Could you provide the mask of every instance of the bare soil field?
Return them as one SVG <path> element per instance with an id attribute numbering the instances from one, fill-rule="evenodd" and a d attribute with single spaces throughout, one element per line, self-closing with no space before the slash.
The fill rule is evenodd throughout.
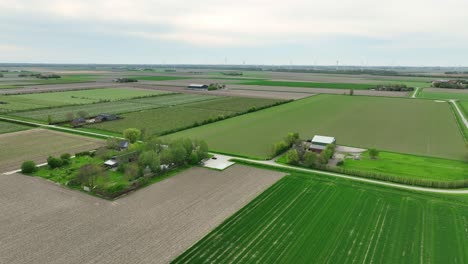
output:
<path id="1" fill-rule="evenodd" d="M 72 263 L 166 263 L 175 258 L 236 212 L 282 177 L 283 173 L 235 165 L 222 172 L 201 168 L 193 168 L 115 201 L 104 200 L 76 191 L 66 189 L 39 178 L 25 176 L 17 174 L 0 176 L 0 263 L 32 263 L 37 264 Z"/>
<path id="2" fill-rule="evenodd" d="M 345 89 L 315 88 L 303 88 L 297 87 L 275 86 L 247 85 L 228 83 L 221 80 L 211 80 L 211 82 L 217 82 L 226 84 L 228 92 L 232 94 L 242 94 L 241 91 L 248 97 L 250 93 L 261 97 L 261 94 L 269 92 L 274 93 L 274 96 L 279 96 L 279 93 L 288 93 L 283 97 L 268 97 L 264 96 L 264 98 L 270 98 L 293 99 L 302 98 L 310 95 L 311 94 L 342 94 L 349 93 L 349 91 Z M 187 80 L 174 80 L 172 81 L 143 81 L 138 85 L 154 85 L 158 87 L 178 87 L 183 89 L 186 91 L 185 87 L 191 83 L 204 83 L 196 80 L 189 81 Z M 406 97 L 410 94 L 406 92 L 389 92 L 383 91 L 361 90 L 354 90 L 354 95 L 380 96 L 399 97 Z M 254 90 L 258 93 L 253 93 Z M 297 93 L 300 95 L 293 95 Z M 209 92 L 213 94 L 213 91 Z M 220 90 L 215 92 L 221 92 Z"/>
<path id="3" fill-rule="evenodd" d="M 33 129 L 29 130 L 4 134 L 0 135 L 0 173 L 18 169 L 24 160 L 33 160 L 37 163 L 44 163 L 49 155 L 59 155 L 66 152 L 72 154 L 77 152 L 95 149 L 105 144 L 105 142 L 101 140 L 65 133 L 43 129 Z"/>
<path id="4" fill-rule="evenodd" d="M 446 93 L 451 93 L 464 94 L 468 94 L 468 89 L 454 89 L 436 88 L 425 88 L 424 91 L 429 92 Z"/>
<path id="5" fill-rule="evenodd" d="M 247 97 L 256 98 L 279 99 L 283 99 L 287 100 L 292 99 L 298 99 L 306 97 L 313 95 L 313 93 L 298 92 L 294 92 L 259 90 L 237 90 L 231 89 L 211 91 L 203 90 L 187 89 L 186 86 L 181 86 L 173 85 L 175 86 L 165 85 L 156 85 L 146 82 L 141 83 L 128 85 L 135 88 L 150 89 L 163 91 L 167 91 L 179 93 L 202 94 L 214 95 L 225 96 L 230 96 Z"/>

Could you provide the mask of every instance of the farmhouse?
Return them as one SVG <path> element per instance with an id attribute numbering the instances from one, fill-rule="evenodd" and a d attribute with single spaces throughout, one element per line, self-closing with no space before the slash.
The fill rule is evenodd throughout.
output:
<path id="1" fill-rule="evenodd" d="M 71 124 L 73 127 L 77 127 L 82 125 L 86 123 L 86 119 L 84 118 L 76 118 L 71 121 Z"/>
<path id="2" fill-rule="evenodd" d="M 118 147 L 120 151 L 127 150 L 129 146 L 129 142 L 127 141 L 123 141 L 125 140 L 121 141 L 120 142 Z"/>
<path id="3" fill-rule="evenodd" d="M 96 116 L 95 120 L 96 122 L 111 121 L 118 119 L 118 117 L 116 115 L 112 114 L 103 113 Z"/>
<path id="4" fill-rule="evenodd" d="M 315 135 L 311 141 L 311 143 L 309 147 L 309 150 L 319 153 L 323 151 L 326 147 L 327 145 L 332 144 L 336 144 L 336 140 L 334 137 L 330 137 L 326 136 Z"/>
<path id="5" fill-rule="evenodd" d="M 190 89 L 207 89 L 208 87 L 208 85 L 202 84 L 189 84 L 188 87 Z"/>

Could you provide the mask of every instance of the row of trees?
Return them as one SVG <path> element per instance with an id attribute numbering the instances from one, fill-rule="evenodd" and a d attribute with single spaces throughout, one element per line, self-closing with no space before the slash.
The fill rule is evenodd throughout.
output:
<path id="1" fill-rule="evenodd" d="M 433 87 L 439 88 L 458 89 L 468 89 L 468 80 L 451 80 L 447 81 L 434 81 L 432 84 Z"/>
<path id="2" fill-rule="evenodd" d="M 216 90 L 225 89 L 226 87 L 226 85 L 224 84 L 215 83 L 211 83 L 210 85 L 209 83 L 208 89 L 209 91 Z"/>
<path id="3" fill-rule="evenodd" d="M 125 83 L 138 82 L 138 80 L 134 78 L 116 78 L 118 79 L 114 79 L 113 81 L 119 83 Z"/>
<path id="4" fill-rule="evenodd" d="M 35 73 L 21 73 L 17 76 L 20 77 L 35 77 L 41 79 L 58 79 L 62 77 L 60 75 L 51 73 L 52 74 Z"/>
<path id="5" fill-rule="evenodd" d="M 414 91 L 414 87 L 408 87 L 407 85 L 403 84 L 388 84 L 384 85 L 377 85 L 374 89 L 378 91 L 404 91 L 402 92 L 410 91 Z"/>
<path id="6" fill-rule="evenodd" d="M 71 155 L 68 153 L 64 153 L 59 157 L 49 156 L 47 159 L 47 163 L 49 168 L 53 169 L 63 167 L 61 166 L 69 165 L 71 161 Z M 35 162 L 33 161 L 26 161 L 22 163 L 21 169 L 22 173 L 29 174 L 33 173 L 37 170 L 37 166 Z"/>
<path id="7" fill-rule="evenodd" d="M 299 144 L 299 133 L 295 132 L 297 133 L 289 132 L 284 139 L 274 144 L 273 145 L 271 149 L 271 156 L 274 157 L 279 155 L 285 152 L 289 149 L 295 144 Z"/>

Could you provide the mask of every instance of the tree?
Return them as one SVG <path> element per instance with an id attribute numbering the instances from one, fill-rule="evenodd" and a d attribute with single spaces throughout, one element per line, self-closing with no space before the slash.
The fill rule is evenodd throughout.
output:
<path id="1" fill-rule="evenodd" d="M 298 152 L 294 149 L 290 150 L 289 150 L 286 155 L 287 163 L 293 165 L 297 165 L 299 162 L 299 157 Z"/>
<path id="2" fill-rule="evenodd" d="M 153 150 L 148 150 L 150 151 L 145 151 L 140 154 L 138 162 L 143 168 L 149 167 L 150 168 L 151 172 L 155 173 L 159 171 L 160 167 L 160 158 L 157 153 Z"/>
<path id="3" fill-rule="evenodd" d="M 63 165 L 63 161 L 59 158 L 51 156 L 50 155 L 47 159 L 48 166 L 52 169 L 58 168 L 62 166 Z"/>
<path id="4" fill-rule="evenodd" d="M 137 164 L 133 163 L 130 163 L 126 166 L 124 174 L 127 180 L 130 181 L 134 179 L 138 178 L 139 174 L 139 168 Z"/>
<path id="5" fill-rule="evenodd" d="M 299 133 L 295 132 L 296 133 L 291 132 L 289 133 L 288 133 L 285 139 L 285 141 L 288 146 L 292 146 L 295 142 L 299 140 Z"/>
<path id="6" fill-rule="evenodd" d="M 209 151 L 208 144 L 203 140 L 199 140 L 195 141 L 195 146 L 197 154 L 199 160 L 204 160 L 202 159 L 208 158 L 208 149 Z"/>
<path id="7" fill-rule="evenodd" d="M 86 164 L 81 167 L 78 172 L 76 177 L 79 182 L 83 185 L 89 186 L 90 187 L 94 186 L 94 184 L 97 178 L 98 177 L 103 175 L 103 171 L 102 167 L 101 167 L 96 164 Z"/>
<path id="8" fill-rule="evenodd" d="M 114 137 L 109 137 L 111 138 L 107 138 L 106 142 L 106 146 L 109 150 L 110 149 L 116 150 L 119 146 L 120 140 Z"/>
<path id="9" fill-rule="evenodd" d="M 35 172 L 37 169 L 36 165 L 34 161 L 26 161 L 22 163 L 21 169 L 22 173 L 28 174 L 31 173 Z"/>
<path id="10" fill-rule="evenodd" d="M 180 166 L 185 165 L 185 164 L 187 160 L 187 152 L 182 146 L 178 145 L 177 146 L 173 146 L 170 150 L 172 153 L 173 160 L 176 165 Z"/>
<path id="11" fill-rule="evenodd" d="M 163 149 L 160 154 L 160 158 L 161 164 L 168 165 L 174 163 L 174 159 L 172 151 L 171 151 L 168 149 Z"/>
<path id="12" fill-rule="evenodd" d="M 125 129 L 123 133 L 124 138 L 126 138 L 129 142 L 133 144 L 134 143 L 139 139 L 141 135 L 141 131 L 139 129 L 135 128 L 127 128 L 129 129 Z"/>
<path id="13" fill-rule="evenodd" d="M 162 140 L 156 137 L 152 137 L 147 141 L 145 145 L 145 149 L 149 150 L 153 150 L 159 153 L 163 150 L 163 144 Z"/>
<path id="14" fill-rule="evenodd" d="M 71 155 L 68 153 L 64 153 L 60 156 L 60 160 L 61 159 L 63 164 L 66 165 L 70 164 L 71 160 Z"/>
<path id="15" fill-rule="evenodd" d="M 376 149 L 374 148 L 370 148 L 372 149 L 369 149 L 369 155 L 371 159 L 376 159 L 378 157 L 379 153 L 380 152 Z"/>
<path id="16" fill-rule="evenodd" d="M 195 165 L 199 164 L 201 160 L 200 159 L 197 153 L 196 152 L 192 152 L 190 155 L 189 162 L 191 165 Z"/>
<path id="17" fill-rule="evenodd" d="M 355 95 L 354 94 L 354 89 L 350 89 L 349 94 L 351 96 Z"/>
<path id="18" fill-rule="evenodd" d="M 88 115 L 88 113 L 84 111 L 80 111 L 76 114 L 81 118 L 86 118 Z"/>
<path id="19" fill-rule="evenodd" d="M 316 166 L 317 158 L 317 154 L 309 151 L 305 153 L 303 159 L 304 166 L 308 167 L 309 168 L 314 168 Z"/>
<path id="20" fill-rule="evenodd" d="M 272 150 L 272 155 L 275 156 L 276 156 L 284 152 L 290 147 L 287 143 L 287 142 L 283 140 L 273 145 Z"/>

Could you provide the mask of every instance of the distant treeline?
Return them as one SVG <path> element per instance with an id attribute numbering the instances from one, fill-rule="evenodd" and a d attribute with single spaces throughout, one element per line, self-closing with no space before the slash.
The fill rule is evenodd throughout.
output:
<path id="1" fill-rule="evenodd" d="M 374 89 L 378 91 L 414 91 L 414 87 L 407 87 L 407 85 L 401 84 L 389 84 L 387 85 L 377 85 Z"/>
<path id="2" fill-rule="evenodd" d="M 468 89 L 468 80 L 445 80 L 441 81 L 434 81 L 432 82 L 432 86 L 438 88 L 459 89 Z"/>
<path id="3" fill-rule="evenodd" d="M 21 73 L 17 76 L 20 77 L 35 77 L 41 79 L 57 79 L 61 78 L 61 76 L 56 74 L 51 74 L 33 73 Z"/>

